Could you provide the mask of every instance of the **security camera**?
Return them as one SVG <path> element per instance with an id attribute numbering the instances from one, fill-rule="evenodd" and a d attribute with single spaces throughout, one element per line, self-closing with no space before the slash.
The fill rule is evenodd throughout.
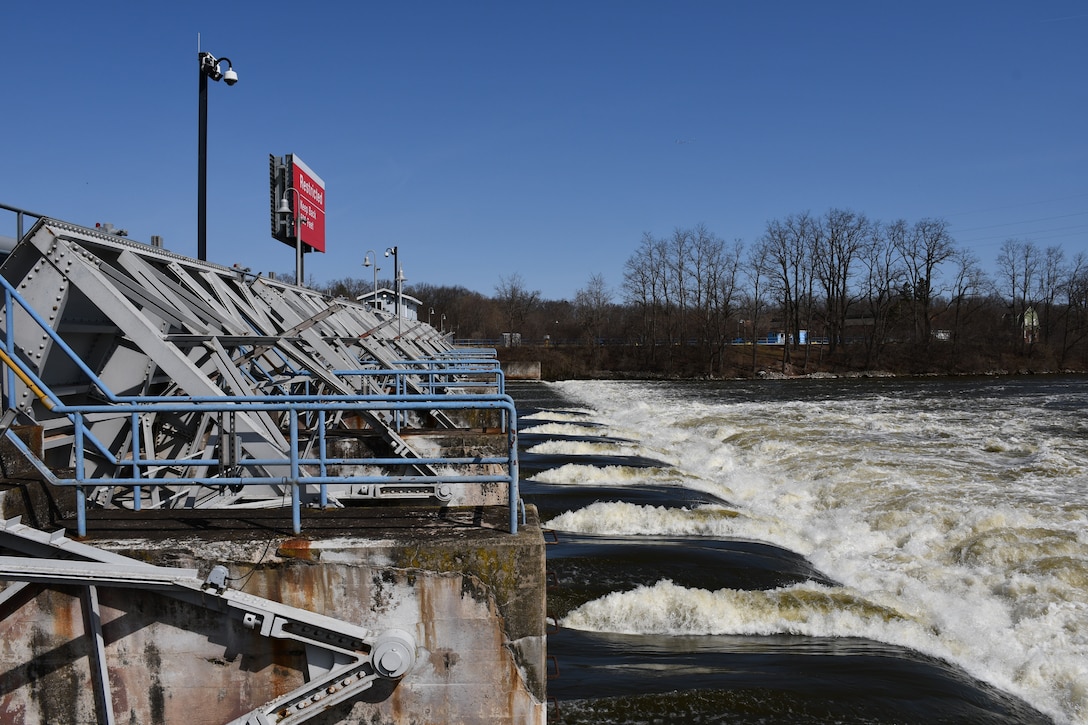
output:
<path id="1" fill-rule="evenodd" d="M 236 72 L 232 68 L 228 68 L 223 74 L 223 80 L 228 86 L 232 86 L 238 82 L 238 76 Z"/>

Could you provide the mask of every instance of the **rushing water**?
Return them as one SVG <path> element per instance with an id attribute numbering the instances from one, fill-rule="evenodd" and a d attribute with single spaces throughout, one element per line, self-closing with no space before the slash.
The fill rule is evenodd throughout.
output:
<path id="1" fill-rule="evenodd" d="M 708 383 L 574 382 L 514 387 L 522 413 L 523 493 L 559 538 L 548 559 L 558 584 L 548 598 L 561 629 L 548 642 L 561 670 L 549 690 L 560 701 L 557 721 L 606 722 L 1088 722 L 1088 380 L 1063 377 L 944 380 L 812 380 Z"/>

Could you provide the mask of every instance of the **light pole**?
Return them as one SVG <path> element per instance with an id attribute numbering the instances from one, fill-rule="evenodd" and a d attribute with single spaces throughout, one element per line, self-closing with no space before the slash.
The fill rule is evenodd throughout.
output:
<path id="1" fill-rule="evenodd" d="M 431 326 L 432 320 L 432 318 L 434 314 L 434 309 L 433 307 L 429 307 L 428 316 L 428 326 Z"/>
<path id="2" fill-rule="evenodd" d="M 398 246 L 393 246 L 385 250 L 384 255 L 386 257 L 392 256 L 394 261 L 395 313 L 399 318 L 400 312 L 400 300 L 399 287 L 400 269 L 398 259 Z"/>
<path id="3" fill-rule="evenodd" d="M 293 221 L 296 251 L 296 278 L 295 282 L 297 286 L 302 286 L 303 280 L 303 243 L 301 235 L 301 225 L 310 221 L 301 215 L 301 204 L 299 198 L 299 190 L 290 186 L 285 191 L 277 209 L 277 213 L 292 214 L 288 199 L 289 193 L 295 193 L 295 211 Z"/>
<path id="4" fill-rule="evenodd" d="M 398 270 L 396 280 L 397 307 L 398 323 L 398 338 L 402 333 L 402 322 L 403 318 L 402 314 L 403 304 L 403 283 L 406 279 L 402 268 Z"/>
<path id="5" fill-rule="evenodd" d="M 380 268 L 377 265 L 377 258 L 375 250 L 367 250 L 363 265 L 365 267 L 373 266 L 373 285 L 372 290 L 373 298 L 372 307 L 376 310 L 378 309 L 377 290 L 377 275 Z"/>
<path id="6" fill-rule="evenodd" d="M 198 259 L 205 262 L 207 258 L 206 216 L 207 212 L 207 95 L 209 78 L 216 81 L 222 80 L 230 87 L 238 82 L 238 75 L 233 69 L 230 59 L 224 57 L 219 59 L 206 52 L 198 52 L 199 70 L 199 118 L 198 141 Z M 218 69 L 222 62 L 227 62 L 227 70 L 222 72 Z"/>
<path id="7" fill-rule="evenodd" d="M 388 257 L 392 254 L 394 261 L 395 305 L 395 310 L 398 320 L 398 337 L 401 331 L 402 301 L 402 289 L 405 278 L 398 261 L 398 246 L 393 246 L 385 250 L 385 256 Z"/>

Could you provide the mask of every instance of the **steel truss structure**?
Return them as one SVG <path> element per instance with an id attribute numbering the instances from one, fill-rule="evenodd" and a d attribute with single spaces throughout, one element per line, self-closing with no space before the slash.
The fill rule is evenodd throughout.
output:
<path id="1" fill-rule="evenodd" d="M 4 411 L 0 426 L 20 451 L 31 451 L 8 430 L 15 422 L 40 429 L 42 456 L 34 462 L 53 484 L 76 486 L 81 527 L 86 506 L 131 508 L 291 507 L 297 533 L 300 506 L 340 506 L 352 501 L 411 498 L 447 503 L 457 484 L 506 483 L 512 531 L 518 527 L 516 414 L 494 355 L 454 350 L 446 337 L 421 321 L 401 321 L 350 300 L 339 299 L 248 272 L 186 258 L 163 249 L 42 217 L 0 266 L 4 298 L 0 366 Z M 406 430 L 459 431 L 467 412 L 479 419 L 479 411 L 492 414 L 507 443 L 504 455 L 451 458 L 422 452 L 405 437 Z"/>

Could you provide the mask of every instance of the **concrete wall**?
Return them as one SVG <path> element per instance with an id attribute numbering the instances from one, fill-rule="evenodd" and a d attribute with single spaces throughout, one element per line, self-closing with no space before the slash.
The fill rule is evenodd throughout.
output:
<path id="1" fill-rule="evenodd" d="M 188 518 L 150 518 L 129 512 L 108 512 L 109 519 L 91 519 L 86 543 L 163 566 L 196 568 L 204 575 L 217 563 L 229 567 L 232 588 L 362 625 L 377 634 L 393 627 L 410 631 L 418 643 L 416 667 L 397 683 L 382 682 L 356 699 L 310 720 L 316 723 L 545 723 L 544 542 L 533 508 L 517 536 L 506 533 L 507 508 L 500 506 L 412 510 L 390 507 L 305 513 L 303 537 L 290 536 L 288 511 L 256 512 L 246 521 L 217 518 L 218 512 L 196 512 Z M 300 644 L 260 637 L 233 620 L 147 590 L 98 588 L 114 708 L 118 723 L 223 723 L 304 683 L 304 652 Z M 0 604 L 0 722 L 96 723 L 90 664 L 91 643 L 85 632 L 80 587 L 32 587 Z M 33 483 L 23 482 L 0 494 L 0 512 L 5 518 L 64 509 L 66 504 L 46 500 Z"/>
<path id="2" fill-rule="evenodd" d="M 541 363 L 538 361 L 509 361 L 503 363 L 502 367 L 505 375 L 508 380 L 541 380 Z"/>

